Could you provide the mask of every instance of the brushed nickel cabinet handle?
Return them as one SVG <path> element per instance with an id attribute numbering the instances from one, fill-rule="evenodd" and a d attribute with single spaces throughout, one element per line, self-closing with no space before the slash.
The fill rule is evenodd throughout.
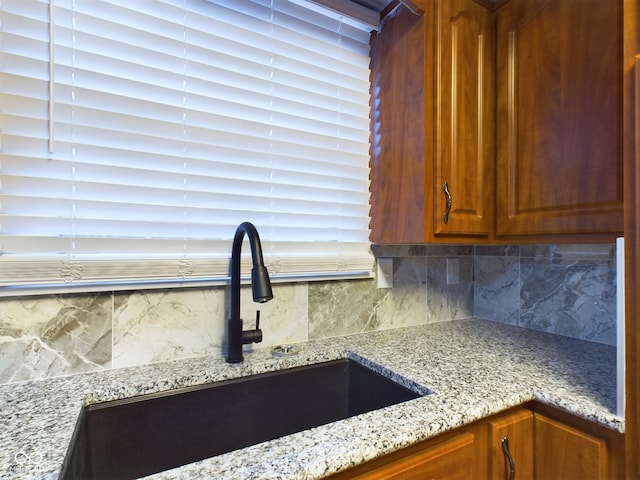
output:
<path id="1" fill-rule="evenodd" d="M 449 191 L 448 184 L 446 181 L 443 185 L 443 189 L 446 199 L 447 205 L 446 210 L 442 218 L 445 225 L 446 223 L 447 225 L 449 216 L 452 206 L 452 199 L 451 195 Z"/>
<path id="2" fill-rule="evenodd" d="M 515 468 L 515 464 L 513 459 L 510 453 L 507 436 L 503 437 L 501 442 L 502 444 L 502 449 L 505 456 L 509 464 L 510 468 L 509 480 L 514 480 L 516 472 Z"/>

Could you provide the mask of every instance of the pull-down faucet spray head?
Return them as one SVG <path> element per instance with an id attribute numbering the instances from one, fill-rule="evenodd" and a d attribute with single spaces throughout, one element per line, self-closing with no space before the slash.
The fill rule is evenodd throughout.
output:
<path id="1" fill-rule="evenodd" d="M 273 298 L 272 290 L 269 275 L 267 269 L 264 265 L 260 264 L 256 265 L 255 262 L 251 272 L 252 282 L 253 301 L 259 303 L 265 303 L 269 301 Z"/>

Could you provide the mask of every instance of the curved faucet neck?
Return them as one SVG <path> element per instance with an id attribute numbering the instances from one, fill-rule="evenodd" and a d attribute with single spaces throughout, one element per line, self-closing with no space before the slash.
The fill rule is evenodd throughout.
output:
<path id="1" fill-rule="evenodd" d="M 244 222 L 238 226 L 234 238 L 232 250 L 231 270 L 232 306 L 232 319 L 236 311 L 237 305 L 237 318 L 239 318 L 239 305 L 241 251 L 245 232 L 247 235 L 251 249 L 253 267 L 251 272 L 253 297 L 254 302 L 265 303 L 273 298 L 268 273 L 264 264 L 261 244 L 259 235 L 254 225 L 248 222 Z"/>
<path id="2" fill-rule="evenodd" d="M 244 222 L 239 225 L 235 233 L 232 249 L 232 276 L 234 272 L 234 267 L 237 267 L 238 278 L 240 271 L 240 255 L 245 234 L 246 233 L 250 243 L 253 266 L 262 265 L 263 263 L 263 255 L 259 235 L 254 225 L 249 222 Z"/>

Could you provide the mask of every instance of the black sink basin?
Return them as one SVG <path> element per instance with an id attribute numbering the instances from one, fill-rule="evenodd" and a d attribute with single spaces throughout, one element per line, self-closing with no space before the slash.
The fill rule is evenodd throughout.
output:
<path id="1" fill-rule="evenodd" d="M 307 429 L 419 397 L 420 395 L 351 360 L 342 359 L 333 361 L 154 394 L 88 406 L 81 413 L 63 467 L 60 479 L 130 479 L 151 474 Z"/>

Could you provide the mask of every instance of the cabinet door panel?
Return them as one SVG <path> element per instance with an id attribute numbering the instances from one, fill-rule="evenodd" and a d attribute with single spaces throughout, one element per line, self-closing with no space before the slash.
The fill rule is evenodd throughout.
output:
<path id="1" fill-rule="evenodd" d="M 435 163 L 434 210 L 433 221 L 435 234 L 475 234 L 488 235 L 492 228 L 493 170 L 494 104 L 492 12 L 476 3 L 468 0 L 446 0 L 438 3 L 438 44 L 436 96 L 437 115 L 435 140 L 437 154 Z M 446 181 L 452 197 L 452 205 L 447 224 L 443 220 L 443 214 L 448 207 L 442 186 Z"/>
<path id="2" fill-rule="evenodd" d="M 497 196 L 496 235 L 610 232 L 622 232 L 621 92 L 621 1 L 591 1 L 586 9 L 584 0 L 514 0 L 503 6 L 497 15 L 497 67 L 498 99 L 497 122 Z"/>
<path id="3" fill-rule="evenodd" d="M 522 410 L 515 413 L 488 422 L 488 439 L 489 443 L 488 470 L 488 478 L 493 480 L 508 479 L 510 472 L 510 466 L 502 448 L 502 441 L 505 436 L 508 440 L 509 450 L 515 466 L 516 478 L 520 480 L 533 480 L 534 465 L 533 452 L 533 413 L 528 410 Z"/>
<path id="4" fill-rule="evenodd" d="M 474 444 L 474 435 L 470 433 L 462 433 L 440 444 L 387 465 L 354 478 L 354 480 L 422 480 L 426 479 L 433 480 L 468 480 L 478 477 L 475 469 Z"/>
<path id="5" fill-rule="evenodd" d="M 606 440 L 598 438 L 537 414 L 535 414 L 535 479 L 540 480 L 570 479 L 591 480 L 606 480 L 613 477 L 608 476 L 607 444 Z"/>

